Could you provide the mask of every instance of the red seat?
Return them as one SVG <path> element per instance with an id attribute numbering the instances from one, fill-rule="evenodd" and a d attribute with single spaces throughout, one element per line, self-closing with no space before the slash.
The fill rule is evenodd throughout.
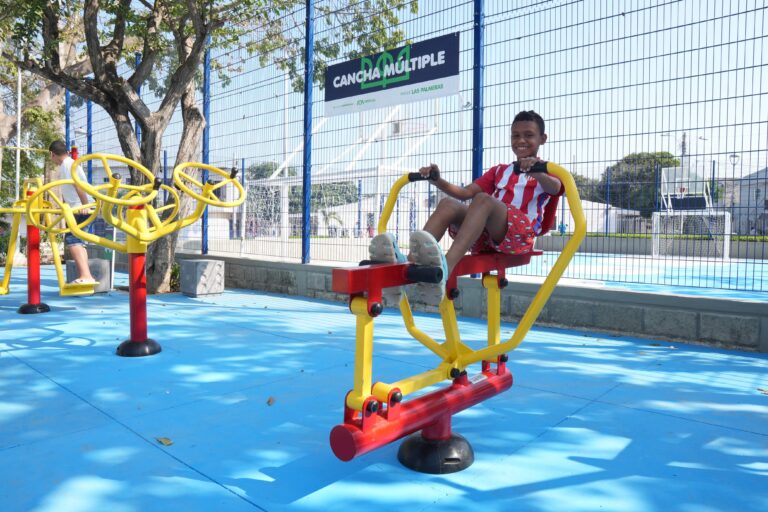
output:
<path id="1" fill-rule="evenodd" d="M 356 294 L 368 292 L 379 296 L 382 288 L 412 284 L 413 282 L 406 277 L 406 270 L 410 263 L 398 263 L 396 264 L 379 264 L 367 265 L 351 268 L 336 268 L 332 270 L 332 290 L 337 293 Z M 489 273 L 495 271 L 503 278 L 505 269 L 529 264 L 531 257 L 541 255 L 542 251 L 534 251 L 519 255 L 513 255 L 498 253 L 482 253 L 463 257 L 448 280 L 447 286 L 449 290 L 456 287 L 456 277 L 465 275 Z"/>

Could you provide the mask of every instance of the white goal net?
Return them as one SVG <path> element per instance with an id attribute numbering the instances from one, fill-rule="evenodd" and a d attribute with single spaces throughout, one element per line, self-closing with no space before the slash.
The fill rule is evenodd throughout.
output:
<path id="1" fill-rule="evenodd" d="M 715 207 L 711 187 L 713 179 L 706 179 L 687 158 L 683 157 L 679 167 L 661 169 L 660 184 L 660 211 L 653 213 L 652 220 L 652 256 L 657 257 L 729 259 L 731 227 L 731 213 Z"/>
<path id="2" fill-rule="evenodd" d="M 729 259 L 731 231 L 731 217 L 730 212 L 713 210 L 682 210 L 655 212 L 652 217 L 652 253 L 654 257 L 673 257 L 708 258 Z"/>

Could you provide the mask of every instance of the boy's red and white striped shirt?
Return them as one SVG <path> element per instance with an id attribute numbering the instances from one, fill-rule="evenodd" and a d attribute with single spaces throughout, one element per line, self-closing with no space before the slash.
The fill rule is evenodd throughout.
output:
<path id="1" fill-rule="evenodd" d="M 553 196 L 545 192 L 537 180 L 524 173 L 516 174 L 513 170 L 513 164 L 500 164 L 491 168 L 474 182 L 481 187 L 482 191 L 509 205 L 513 206 L 525 213 L 531 222 L 532 227 L 537 236 L 543 232 L 544 220 L 548 205 L 556 207 L 557 201 L 551 201 Z M 560 196 L 565 192 L 562 184 L 560 190 L 555 196 Z"/>

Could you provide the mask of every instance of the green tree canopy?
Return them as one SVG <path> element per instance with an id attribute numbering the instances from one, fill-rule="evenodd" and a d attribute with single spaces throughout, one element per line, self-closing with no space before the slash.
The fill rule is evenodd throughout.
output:
<path id="1" fill-rule="evenodd" d="M 666 167 L 675 167 L 680 165 L 680 161 L 667 152 L 646 153 L 634 153 L 627 155 L 615 164 L 606 168 L 596 187 L 596 192 L 594 200 L 604 202 L 620 208 L 638 210 L 643 217 L 650 217 L 656 207 L 656 201 L 658 189 L 657 176 L 660 169 Z"/>
<path id="2" fill-rule="evenodd" d="M 226 1 L 202 0 L 117 0 L 110 2 L 91 0 L 0 0 L 0 33 L 11 35 L 12 44 L 1 49 L 4 58 L 102 107 L 113 120 L 123 154 L 159 174 L 162 150 L 162 138 L 174 114 L 180 105 L 183 124 L 176 164 L 197 160 L 205 120 L 196 98 L 197 78 L 206 48 L 231 49 L 246 43 L 247 50 L 258 55 L 263 65 L 272 62 L 291 75 L 295 87 L 301 87 L 304 52 L 303 0 L 248 0 Z M 350 58 L 395 47 L 404 41 L 404 33 L 397 28 L 398 14 L 408 9 L 415 13 L 418 3 L 414 1 L 393 3 L 387 0 L 330 0 L 317 6 L 316 25 L 334 30 L 319 30 L 315 43 L 315 80 L 319 80 L 329 60 L 340 57 Z M 147 285 L 150 292 L 168 290 L 177 232 L 152 243 L 147 254 Z M 66 21 L 76 12 L 82 12 L 83 53 L 93 72 L 88 77 L 68 71 L 60 45 L 74 36 L 66 31 Z M 157 102 L 152 98 L 151 107 L 136 91 L 150 79 L 160 93 Z M 141 62 L 123 77 L 118 71 L 122 65 L 135 63 L 135 52 L 141 52 Z M 132 126 L 134 121 L 140 126 L 142 135 L 140 143 Z M 225 71 L 223 63 L 214 63 L 214 68 Z M 182 203 L 182 213 L 189 207 Z"/>

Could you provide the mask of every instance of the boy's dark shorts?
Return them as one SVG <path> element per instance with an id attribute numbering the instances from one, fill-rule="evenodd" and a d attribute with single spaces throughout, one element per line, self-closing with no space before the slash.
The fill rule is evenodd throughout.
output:
<path id="1" fill-rule="evenodd" d="M 65 234 L 64 242 L 66 246 L 77 245 L 86 245 L 86 242 L 74 235 L 70 231 Z M 75 214 L 74 216 L 77 223 L 79 224 L 86 220 L 90 216 L 87 214 Z"/>

